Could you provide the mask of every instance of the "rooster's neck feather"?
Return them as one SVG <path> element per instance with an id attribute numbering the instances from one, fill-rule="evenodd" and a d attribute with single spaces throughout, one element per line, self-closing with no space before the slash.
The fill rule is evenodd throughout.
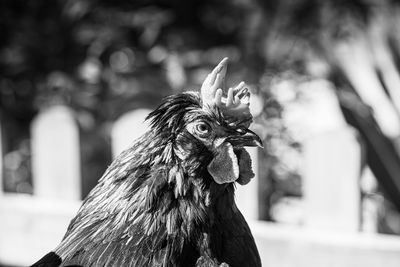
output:
<path id="1" fill-rule="evenodd" d="M 75 263 L 74 259 L 97 259 L 98 266 L 152 266 L 164 261 L 175 262 L 185 262 L 189 265 L 194 265 L 193 258 L 198 257 L 199 247 L 205 232 L 212 228 L 212 225 L 222 221 L 217 212 L 221 205 L 226 210 L 233 202 L 233 185 L 221 186 L 214 183 L 205 166 L 211 154 L 187 134 L 184 130 L 188 112 L 201 107 L 198 96 L 191 94 L 182 94 L 168 100 L 148 116 L 152 121 L 151 129 L 130 148 L 123 152 L 112 164 L 85 200 L 78 214 L 72 221 L 62 243 L 55 251 L 67 262 Z M 186 145 L 191 144 L 190 150 L 184 158 L 180 154 Z M 127 261 L 121 265 L 115 258 L 115 253 Z M 181 259 L 182 255 L 192 255 L 190 259 Z"/>

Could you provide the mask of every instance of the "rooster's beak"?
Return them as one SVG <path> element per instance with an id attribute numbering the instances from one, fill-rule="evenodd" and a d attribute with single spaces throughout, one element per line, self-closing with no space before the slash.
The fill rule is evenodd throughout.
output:
<path id="1" fill-rule="evenodd" d="M 246 129 L 246 133 L 243 135 L 234 135 L 230 136 L 225 140 L 232 144 L 233 147 L 239 147 L 250 146 L 254 147 L 257 146 L 261 148 L 263 148 L 263 146 L 261 138 L 256 134 L 252 131 L 248 129 Z"/>

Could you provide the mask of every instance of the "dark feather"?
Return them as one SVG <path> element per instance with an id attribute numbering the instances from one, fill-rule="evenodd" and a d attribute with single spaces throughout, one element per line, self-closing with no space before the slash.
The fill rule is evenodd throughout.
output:
<path id="1" fill-rule="evenodd" d="M 225 262 L 232 266 L 260 266 L 260 259 L 248 226 L 234 204 L 234 185 L 217 185 L 208 173 L 206 167 L 214 155 L 185 130 L 186 125 L 200 116 L 205 117 L 210 120 L 219 120 L 219 125 L 224 123 L 221 114 L 203 111 L 198 93 L 185 93 L 168 97 L 148 118 L 151 122 L 151 129 L 118 157 L 107 170 L 97 185 L 84 201 L 77 215 L 71 222 L 62 242 L 54 251 L 62 258 L 62 266 L 76 265 L 91 266 L 215 266 Z M 43 265 L 43 261 L 39 261 L 36 266 L 59 266 L 61 259 L 52 253 L 46 262 L 54 262 L 54 265 Z M 185 154 L 184 160 L 181 153 Z"/>

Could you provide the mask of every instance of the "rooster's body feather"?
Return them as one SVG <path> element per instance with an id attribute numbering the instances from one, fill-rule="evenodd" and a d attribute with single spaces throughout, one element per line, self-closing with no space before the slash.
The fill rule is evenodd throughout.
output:
<path id="1" fill-rule="evenodd" d="M 194 93 L 182 93 L 168 98 L 154 111 L 149 115 L 151 126 L 148 132 L 140 138 L 128 149 L 116 158 L 95 187 L 84 201 L 76 217 L 72 220 L 60 245 L 51 253 L 33 266 L 128 266 L 227 266 L 220 263 L 226 263 L 230 266 L 260 266 L 260 260 L 254 240 L 247 224 L 234 202 L 234 183 L 216 184 L 207 167 L 216 155 L 188 130 L 190 125 L 199 120 L 222 127 L 227 131 L 236 131 L 233 127 L 228 125 L 219 110 L 206 111 L 202 109 L 200 96 Z"/>

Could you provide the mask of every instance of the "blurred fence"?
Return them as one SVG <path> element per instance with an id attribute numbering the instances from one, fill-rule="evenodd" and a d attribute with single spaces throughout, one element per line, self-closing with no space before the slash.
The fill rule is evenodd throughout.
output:
<path id="1" fill-rule="evenodd" d="M 266 223 L 258 220 L 260 181 L 257 171 L 264 167 L 263 162 L 258 160 L 258 149 L 250 149 L 256 176 L 250 184 L 243 187 L 239 186 L 236 194 L 238 206 L 247 219 L 255 236 L 264 266 L 282 267 L 287 266 L 400 266 L 400 237 L 377 235 L 373 230 L 368 233 L 361 231 L 361 222 L 360 179 L 362 167 L 362 151 L 355 131 L 345 125 L 341 125 L 328 131 L 316 133 L 304 143 L 303 220 L 301 226 Z M 31 127 L 32 145 L 32 166 L 34 189 L 34 195 L 6 193 L 0 188 L 0 263 L 18 266 L 29 265 L 55 247 L 60 241 L 70 221 L 80 207 L 81 184 L 80 163 L 79 130 L 72 111 L 63 106 L 54 106 L 39 114 L 34 120 Z M 146 125 L 142 123 L 149 110 L 142 109 L 129 112 L 114 123 L 111 134 L 113 156 L 117 155 L 135 139 L 145 131 Z"/>

